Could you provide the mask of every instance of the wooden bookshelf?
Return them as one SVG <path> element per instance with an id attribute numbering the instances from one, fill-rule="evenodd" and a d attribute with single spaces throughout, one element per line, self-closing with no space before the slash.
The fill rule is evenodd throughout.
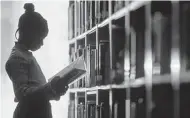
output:
<path id="1" fill-rule="evenodd" d="M 69 112 L 69 118 L 99 118 L 174 118 L 189 118 L 190 114 L 187 109 L 190 109 L 189 95 L 186 89 L 190 89 L 190 74 L 188 66 L 190 64 L 188 46 L 190 36 L 188 32 L 189 26 L 188 19 L 190 12 L 190 2 L 154 1 L 99 1 L 70 1 L 69 9 L 69 19 L 74 21 L 69 21 L 68 27 L 69 31 L 69 44 L 71 61 L 75 61 L 79 56 L 83 56 L 86 64 L 87 73 L 73 81 L 69 85 L 69 90 L 71 106 L 70 109 L 74 109 L 74 112 Z M 80 100 L 86 102 L 80 104 Z M 165 109 L 164 105 L 168 106 Z"/>

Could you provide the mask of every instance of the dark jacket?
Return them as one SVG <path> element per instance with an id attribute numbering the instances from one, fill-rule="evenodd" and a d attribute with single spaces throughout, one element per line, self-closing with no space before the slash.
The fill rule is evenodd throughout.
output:
<path id="1" fill-rule="evenodd" d="M 23 45 L 16 43 L 12 50 L 11 54 L 6 64 L 6 70 L 13 84 L 14 91 L 15 95 L 15 101 L 19 103 L 18 104 L 14 112 L 14 117 L 12 118 L 52 118 L 51 107 L 49 100 L 55 100 L 59 99 L 59 95 L 58 97 L 51 88 L 50 83 L 46 83 L 46 80 L 44 75 L 43 74 L 41 69 L 32 53 L 27 50 L 26 49 Z"/>

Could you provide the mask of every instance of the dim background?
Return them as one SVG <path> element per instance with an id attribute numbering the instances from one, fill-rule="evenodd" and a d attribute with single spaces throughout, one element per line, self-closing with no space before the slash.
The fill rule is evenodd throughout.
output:
<path id="1" fill-rule="evenodd" d="M 29 1 L 35 5 L 35 11 L 39 12 L 48 22 L 49 29 L 49 33 L 45 40 L 44 39 L 44 44 L 41 49 L 33 53 L 41 67 L 44 74 L 47 80 L 55 74 L 66 66 L 67 66 L 69 61 L 68 48 L 68 7 L 69 1 L 45 1 L 33 2 Z M 1 118 L 12 118 L 13 114 L 15 108 L 17 103 L 14 102 L 14 96 L 12 84 L 5 70 L 5 63 L 8 58 L 15 41 L 16 41 L 14 35 L 17 28 L 19 18 L 24 12 L 24 5 L 27 1 L 1 1 L 1 81 L 0 85 L 1 89 L 1 108 L 0 112 Z M 68 94 L 64 95 L 59 101 L 51 101 L 52 107 L 53 118 L 67 118 L 68 106 Z"/>

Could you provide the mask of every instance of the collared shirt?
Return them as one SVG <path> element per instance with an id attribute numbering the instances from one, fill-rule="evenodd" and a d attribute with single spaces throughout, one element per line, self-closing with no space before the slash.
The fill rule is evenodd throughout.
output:
<path id="1" fill-rule="evenodd" d="M 55 96 L 50 88 L 49 89 L 48 83 L 46 86 L 46 80 L 44 75 L 37 61 L 33 55 L 32 52 L 28 51 L 24 46 L 16 42 L 14 47 L 13 48 L 10 56 L 6 64 L 6 69 L 9 76 L 13 83 L 13 84 L 15 95 L 18 101 L 22 99 L 24 96 L 36 94 L 40 94 L 39 98 L 40 97 L 43 97 L 49 99 L 53 99 Z"/>
<path id="2" fill-rule="evenodd" d="M 20 114 L 15 118 L 19 117 L 25 113 L 33 114 L 34 112 L 35 111 L 41 114 L 48 115 L 44 113 L 44 109 L 46 112 L 51 107 L 46 105 L 50 104 L 49 103 L 49 100 L 55 100 L 59 99 L 60 96 L 56 95 L 54 91 L 51 88 L 51 84 L 46 82 L 46 81 L 45 77 L 37 61 L 31 52 L 27 50 L 24 45 L 22 45 L 16 42 L 14 47 L 13 48 L 9 58 L 7 62 L 6 63 L 6 70 L 13 84 L 13 85 L 16 101 L 20 103 L 18 106 L 20 107 L 15 110 L 15 114 Z M 23 109 L 23 111 L 21 110 L 17 110 L 19 109 Z M 45 102 L 45 104 L 41 104 Z"/>

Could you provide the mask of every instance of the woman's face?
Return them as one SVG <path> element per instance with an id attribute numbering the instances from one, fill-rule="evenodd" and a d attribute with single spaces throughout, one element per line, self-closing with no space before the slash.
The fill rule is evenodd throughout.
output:
<path id="1" fill-rule="evenodd" d="M 38 36 L 40 37 L 36 38 L 38 37 L 34 38 L 34 40 L 30 46 L 30 50 L 32 51 L 36 51 L 36 50 L 40 49 L 43 44 L 44 37 Z"/>

